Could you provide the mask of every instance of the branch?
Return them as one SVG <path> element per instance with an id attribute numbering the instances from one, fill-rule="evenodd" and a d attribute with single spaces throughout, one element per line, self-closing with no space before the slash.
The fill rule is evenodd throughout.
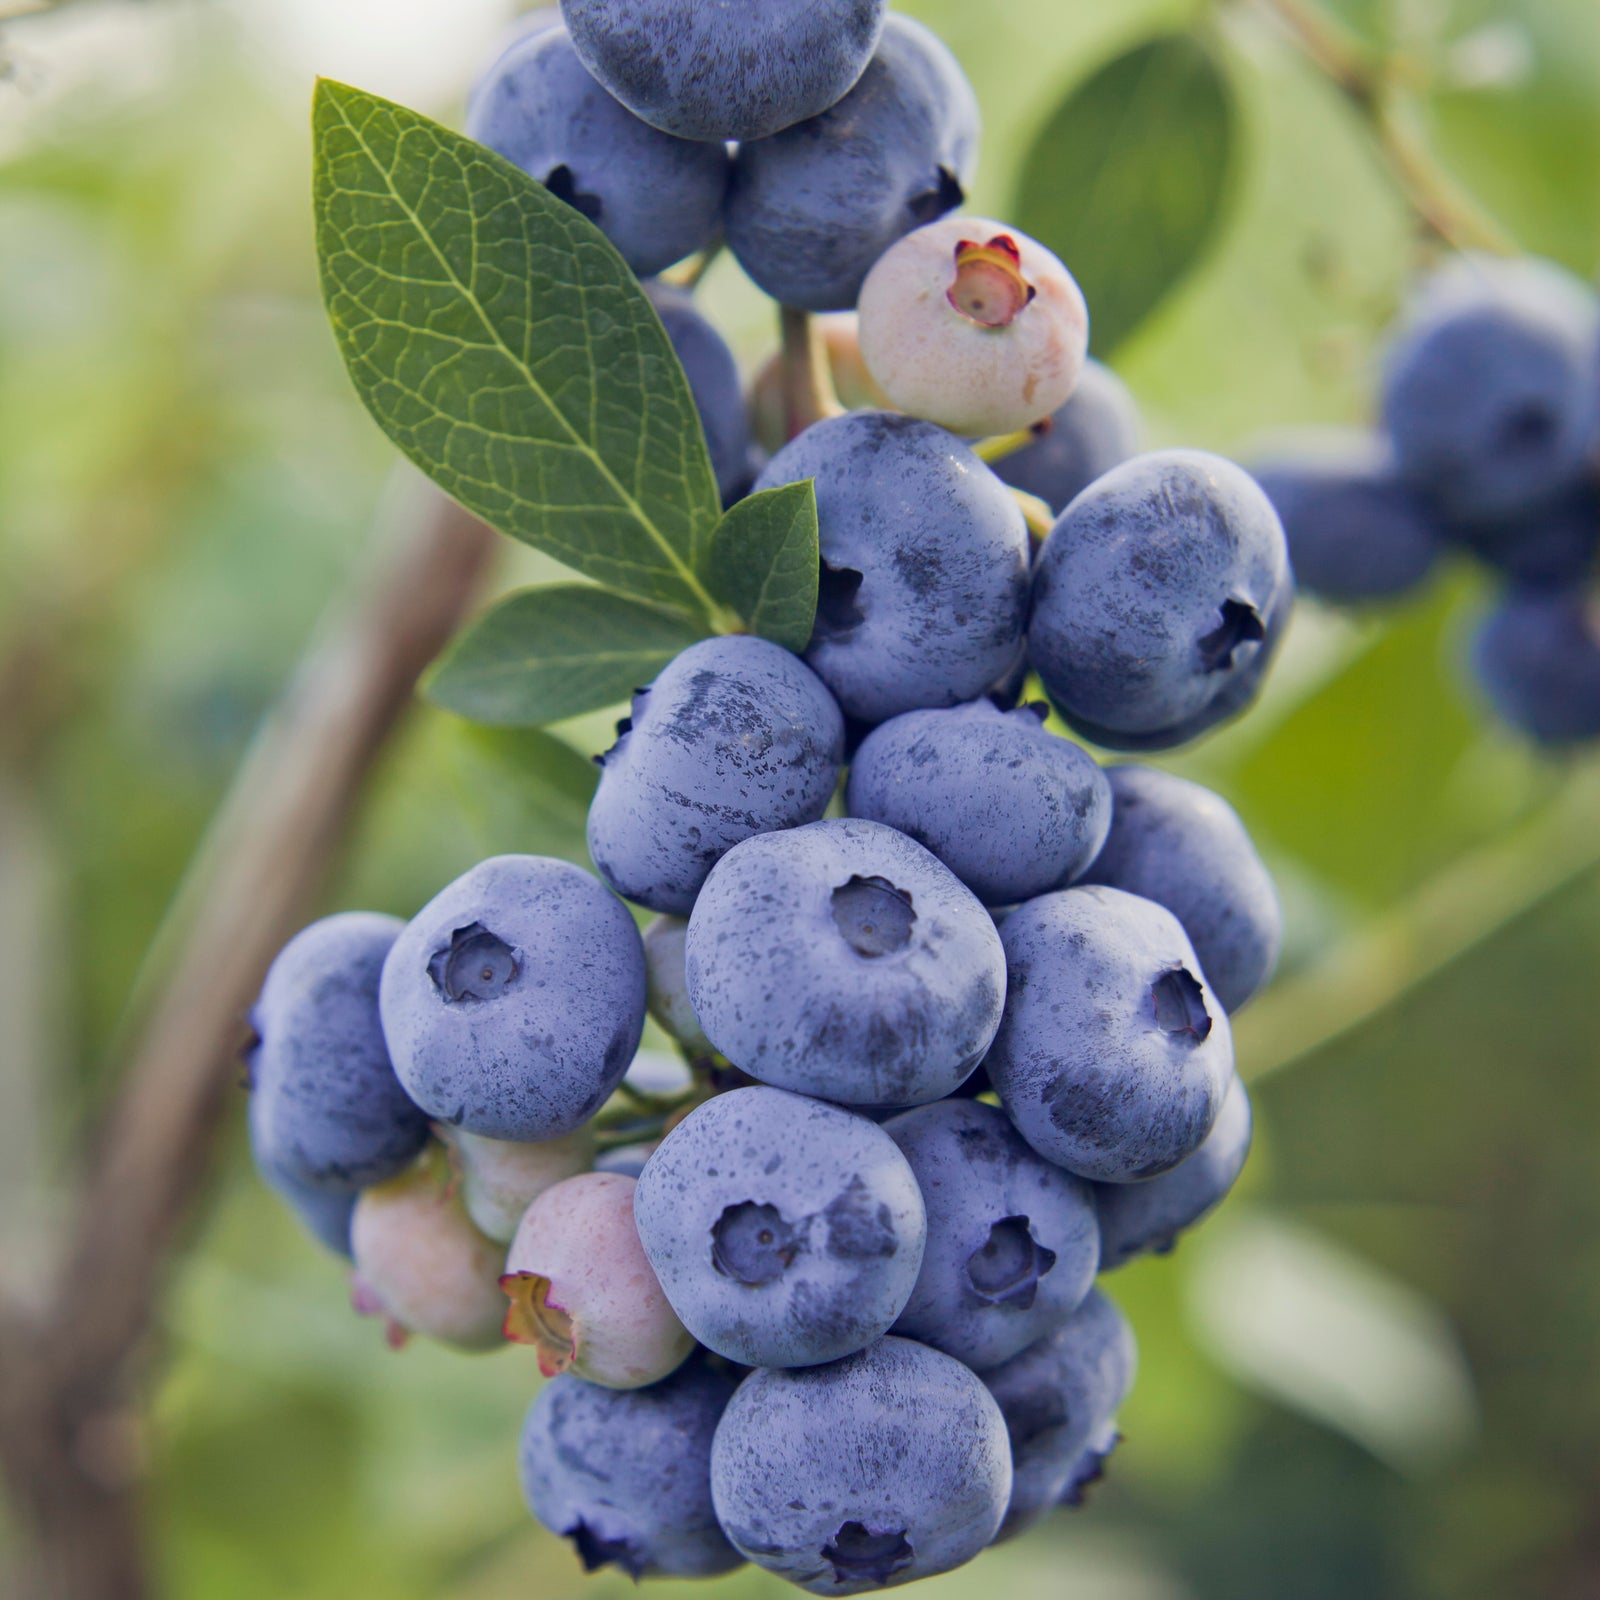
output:
<path id="1" fill-rule="evenodd" d="M 420 517 L 387 532 L 376 560 L 316 642 L 244 763 L 200 853 L 176 912 L 182 947 L 137 1029 L 120 1089 L 85 1155 L 83 1188 L 55 1290 L 39 1315 L 0 1314 L 0 1449 L 15 1503 L 34 1534 L 33 1566 L 24 1572 L 21 1593 L 86 1599 L 143 1593 L 127 1439 L 135 1418 L 128 1400 L 131 1361 L 148 1331 L 168 1256 L 209 1171 L 212 1148 L 234 1083 L 246 1012 L 276 951 L 313 911 L 373 765 L 410 701 L 416 678 L 454 631 L 480 591 L 495 544 L 487 529 L 429 488 Z"/>
<path id="2" fill-rule="evenodd" d="M 1364 46 L 1308 0 L 1258 0 L 1283 27 L 1304 58 L 1340 92 L 1367 125 L 1387 170 L 1419 222 L 1429 233 L 1454 249 L 1478 249 L 1505 256 L 1520 253 L 1516 242 L 1459 184 L 1436 158 L 1418 128 L 1416 107 L 1398 82 L 1393 60 Z"/>
<path id="3" fill-rule="evenodd" d="M 780 310 L 781 350 L 781 377 L 786 437 L 792 439 L 818 420 L 842 414 L 843 408 L 834 389 L 829 362 L 819 324 L 806 312 L 783 306 Z"/>

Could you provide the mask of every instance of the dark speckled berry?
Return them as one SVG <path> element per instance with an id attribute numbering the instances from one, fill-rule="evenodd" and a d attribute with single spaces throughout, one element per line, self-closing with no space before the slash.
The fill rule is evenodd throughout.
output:
<path id="1" fill-rule="evenodd" d="M 547 1382 L 527 1415 L 521 1435 L 520 1466 L 524 1495 L 534 1516 L 552 1532 L 569 1540 L 587 1572 L 614 1565 L 631 1577 L 711 1577 L 742 1564 L 718 1526 L 711 1499 L 709 1462 L 715 1428 L 739 1380 L 729 1369 L 695 1358 L 670 1376 L 648 1387 L 624 1390 L 599 1387 L 567 1374 Z"/>
<path id="2" fill-rule="evenodd" d="M 265 1182 L 292 1212 L 305 1230 L 328 1250 L 347 1258 L 351 1256 L 350 1234 L 352 1217 L 359 1195 L 355 1189 L 340 1191 L 313 1187 L 290 1177 L 263 1160 L 252 1135 L 253 1152 L 258 1171 Z"/>
<path id="3" fill-rule="evenodd" d="M 1033 612 L 1028 632 L 1030 659 L 1062 716 L 1085 737 L 1112 748 L 1162 748 L 1186 741 L 1240 710 L 1253 694 L 1286 622 L 1293 589 L 1283 531 L 1268 499 L 1248 475 L 1228 460 L 1199 451 L 1165 451 L 1138 456 L 1102 476 L 1074 500 L 1052 529 L 1035 567 Z"/>
<path id="4" fill-rule="evenodd" d="M 897 831 L 869 821 L 842 818 L 752 839 L 730 851 L 712 872 L 691 916 L 686 945 L 686 980 L 693 1009 L 708 1037 L 735 1065 L 763 1082 L 851 1105 L 906 1106 L 936 1100 L 953 1091 L 981 1060 L 998 1023 L 1005 994 L 1003 953 L 992 920 L 977 899 L 929 852 Z"/>
<path id="5" fill-rule="evenodd" d="M 354 911 L 326 918 L 300 931 L 275 958 L 250 1016 L 255 1035 L 247 1057 L 251 1087 L 250 1120 L 253 1145 L 261 1167 L 284 1185 L 349 1192 L 396 1176 L 419 1153 L 428 1136 L 427 1117 L 408 1097 L 392 1068 L 379 1017 L 379 981 L 384 961 L 404 925 L 395 918 Z"/>
<path id="6" fill-rule="evenodd" d="M 712 1490 L 718 1518 L 730 1539 L 750 1560 L 814 1594 L 848 1595 L 911 1582 L 958 1567 L 982 1550 L 996 1534 L 1011 1492 L 1012 1472 L 1004 1418 L 982 1381 L 958 1361 L 912 1341 L 890 1337 L 841 1362 L 797 1371 L 757 1371 L 744 1380 L 719 1423 L 712 1451 Z"/>
<path id="7" fill-rule="evenodd" d="M 1058 514 L 1092 481 L 1138 452 L 1142 428 L 1138 408 L 1126 385 L 1107 367 L 1091 359 L 1084 364 L 1070 398 L 1049 418 L 1049 427 L 1038 440 L 998 461 L 994 469 L 1003 481 L 1042 499 Z"/>
<path id="8" fill-rule="evenodd" d="M 1007 914 L 1001 933 L 1009 971 L 1005 1017 L 984 1065 L 992 1084 L 1023 1137 L 1045 1158 L 1088 1178 L 1119 1183 L 1147 1178 L 1174 1166 L 1199 1146 L 1219 1114 L 1232 1074 L 1232 1048 L 1227 1016 L 1203 980 L 1192 946 L 1175 917 L 1163 907 L 1120 890 L 1095 886 L 1074 888 L 1035 899 Z"/>
<path id="9" fill-rule="evenodd" d="M 1028 585 L 1028 538 L 1022 512 L 1005 486 L 959 439 L 932 424 L 883 412 L 862 411 L 816 423 L 778 453 L 756 481 L 759 490 L 811 478 L 815 481 L 823 572 L 817 619 L 806 658 L 837 696 L 846 715 L 870 724 L 916 708 L 954 705 L 980 695 L 1012 665 L 1025 625 Z"/>
<path id="10" fill-rule="evenodd" d="M 821 1102 L 761 1086 L 719 1094 L 684 1118 L 646 1162 L 635 1196 L 635 1219 L 646 1254 L 676 1314 L 701 1344 L 746 1365 L 788 1367 L 829 1362 L 863 1348 L 888 1330 L 906 1303 L 922 1261 L 925 1227 L 923 1202 L 910 1168 L 894 1141 L 870 1120 Z"/>
<path id="11" fill-rule="evenodd" d="M 1017 1134 L 1002 1110 L 960 1098 L 917 1108 L 890 1119 L 883 1128 L 905 1155 L 922 1193 L 928 1217 L 928 1238 L 916 1286 L 893 1331 L 945 1351 L 978 1371 L 1001 1364 L 1074 1313 L 1092 1285 L 1100 1254 L 1093 1187 L 1037 1156 Z"/>
<path id="12" fill-rule="evenodd" d="M 709 871 L 728 849 L 751 836 L 820 819 L 835 789 L 843 753 L 844 721 L 824 684 L 797 658 L 777 645 L 750 635 L 702 640 L 679 654 L 635 700 L 615 746 L 602 758 L 601 777 L 588 818 L 588 844 L 597 869 L 617 892 L 653 910 L 687 916 Z"/>
<path id="13" fill-rule="evenodd" d="M 383 1026 L 401 1083 L 428 1115 L 471 1133 L 502 1140 L 537 1141 L 569 1134 L 597 1111 L 628 1069 L 642 1034 L 647 977 L 640 936 L 626 908 L 589 874 L 564 861 L 528 856 L 500 856 L 484 861 L 443 890 L 405 927 L 385 962 L 379 996 Z"/>
<path id="14" fill-rule="evenodd" d="M 1082 873 L 1103 845 L 1112 821 L 1112 794 L 1105 775 L 1087 752 L 1042 727 L 1046 709 L 1041 703 L 1004 713 L 986 699 L 959 708 L 908 712 L 879 726 L 864 740 L 852 763 L 847 794 L 850 814 L 892 825 L 932 851 L 987 905 L 1012 904 L 1067 885 Z"/>
<path id="15" fill-rule="evenodd" d="M 680 137 L 704 140 L 756 140 L 829 109 L 855 85 L 870 59 L 883 25 L 888 0 L 590 0 L 562 0 L 562 15 L 587 66 L 613 95 L 644 121 Z"/>

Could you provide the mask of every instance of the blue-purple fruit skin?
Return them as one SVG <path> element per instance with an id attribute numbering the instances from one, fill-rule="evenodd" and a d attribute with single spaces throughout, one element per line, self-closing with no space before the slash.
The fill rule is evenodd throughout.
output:
<path id="1" fill-rule="evenodd" d="M 1002 458 L 993 467 L 1004 482 L 1042 499 L 1057 515 L 1089 484 L 1139 451 L 1143 429 L 1139 410 L 1129 389 L 1111 369 L 1091 358 L 1085 362 L 1071 397 L 1049 418 L 1050 426 L 1039 439 Z"/>
<path id="2" fill-rule="evenodd" d="M 1006 713 L 985 698 L 961 707 L 907 712 L 879 726 L 863 741 L 851 765 L 847 793 L 849 813 L 895 827 L 928 848 L 987 905 L 1012 904 L 1070 884 L 1080 876 L 1102 848 L 1112 824 L 1112 791 L 1105 775 L 1087 751 L 1043 728 L 1047 707 L 1033 704 Z"/>
<path id="3" fill-rule="evenodd" d="M 1496 521 L 1452 525 L 1446 530 L 1449 538 L 1517 588 L 1550 589 L 1579 589 L 1594 577 L 1600 545 L 1600 482 L 1585 481 L 1545 506 Z"/>
<path id="4" fill-rule="evenodd" d="M 1495 521 L 1538 508 L 1577 484 L 1600 435 L 1600 300 L 1592 288 L 1546 260 L 1469 255 L 1455 258 L 1424 283 L 1387 356 L 1381 397 L 1382 417 L 1403 475 L 1455 522 Z"/>
<path id="5" fill-rule="evenodd" d="M 754 475 L 751 469 L 751 442 L 748 415 L 736 361 L 724 338 L 696 306 L 689 292 L 658 280 L 644 286 L 684 370 L 702 425 L 720 494 L 725 506 L 743 495 Z"/>
<path id="6" fill-rule="evenodd" d="M 1175 916 L 1155 903 L 1110 887 L 1084 886 L 1040 897 L 1008 913 L 1001 931 L 1009 969 L 1005 1017 L 984 1065 L 996 1092 L 1022 1135 L 1043 1158 L 1099 1182 L 1131 1182 L 1163 1172 L 1197 1149 L 1217 1118 L 1234 1071 L 1228 1017 L 1205 982 L 1192 946 Z"/>
<path id="7" fill-rule="evenodd" d="M 1287 622 L 1293 587 L 1283 530 L 1269 500 L 1241 467 L 1206 452 L 1183 450 L 1141 454 L 1106 473 L 1075 499 L 1056 522 L 1035 565 L 1032 615 L 1028 632 L 1030 659 L 1062 717 L 1086 738 L 1111 749 L 1163 748 L 1184 742 L 1245 708 Z"/>
<path id="8" fill-rule="evenodd" d="M 866 1118 L 819 1101 L 759 1086 L 728 1091 L 699 1106 L 673 1130 L 645 1164 L 635 1195 L 635 1220 L 649 1261 L 677 1316 L 700 1342 L 726 1358 L 751 1366 L 794 1367 L 830 1362 L 860 1350 L 887 1332 L 907 1302 L 922 1262 L 925 1233 L 924 1203 L 908 1163 L 891 1138 Z"/>
<path id="9" fill-rule="evenodd" d="M 612 749 L 606 753 L 588 820 L 588 846 L 598 872 L 620 894 L 655 911 L 687 916 L 712 867 L 730 848 L 753 835 L 817 821 L 836 788 L 844 747 L 844 722 L 827 688 L 803 662 L 776 644 L 747 634 L 702 640 L 679 654 L 639 693 Z"/>
<path id="10" fill-rule="evenodd" d="M 373 913 L 351 912 L 327 917 L 303 929 L 283 948 L 270 967 L 250 1018 L 255 1037 L 247 1057 L 251 1085 L 250 1124 L 258 1162 L 289 1184 L 346 1193 L 394 1177 L 419 1153 L 428 1137 L 428 1118 L 408 1097 L 391 1063 L 379 1017 L 379 979 L 386 958 L 404 926 L 398 919 Z"/>
<path id="11" fill-rule="evenodd" d="M 1143 1183 L 1098 1186 L 1101 1235 L 1101 1271 L 1112 1270 L 1143 1254 L 1170 1252 L 1180 1234 L 1208 1215 L 1228 1194 L 1245 1166 L 1252 1140 L 1252 1115 L 1248 1096 L 1241 1081 L 1235 1076 L 1212 1131 L 1196 1151 L 1177 1166 Z"/>
<path id="12" fill-rule="evenodd" d="M 406 1092 L 433 1118 L 485 1137 L 523 1142 L 554 1138 L 572 1132 L 592 1116 L 621 1081 L 639 1044 L 645 1016 L 646 974 L 641 939 L 627 908 L 589 874 L 564 860 L 508 854 L 483 861 L 443 890 L 408 923 L 385 961 L 380 993 L 383 1027 Z"/>
<path id="13" fill-rule="evenodd" d="M 870 61 L 884 23 L 888 0 L 761 0 L 757 3 L 708 4 L 703 0 L 563 0 L 562 14 L 588 67 L 613 95 L 638 116 L 669 133 L 698 140 L 757 140 L 829 109 L 851 90 Z"/>
<path id="14" fill-rule="evenodd" d="M 1133 1332 L 1117 1306 L 1099 1290 L 1093 1290 L 1070 1320 L 983 1378 L 1006 1420 L 1014 1466 L 1014 1485 L 1000 1539 L 1013 1538 L 1063 1500 L 1073 1504 L 1085 1481 L 1098 1474 L 1099 1465 L 1115 1441 L 1112 1419 L 1132 1385 L 1137 1357 Z"/>
<path id="15" fill-rule="evenodd" d="M 750 1560 L 814 1594 L 847 1595 L 910 1582 L 958 1567 L 992 1542 L 1011 1494 L 1012 1472 L 1004 1418 L 982 1381 L 958 1361 L 913 1341 L 890 1337 L 841 1362 L 796 1371 L 762 1370 L 745 1379 L 722 1417 L 712 1448 L 712 1489 L 718 1517 L 729 1538 Z"/>
<path id="16" fill-rule="evenodd" d="M 1496 713 L 1516 730 L 1539 744 L 1556 747 L 1600 739 L 1600 606 L 1584 589 L 1528 589 L 1506 593 L 1479 625 L 1471 641 L 1470 662 L 1473 673 Z"/>
<path id="17" fill-rule="evenodd" d="M 1099 1261 L 1100 1243 L 1093 1186 L 1036 1156 L 997 1107 L 958 1098 L 916 1108 L 893 1117 L 882 1126 L 903 1152 L 921 1190 L 927 1214 L 927 1242 L 915 1288 L 892 1331 L 938 1348 L 980 1372 L 1003 1363 L 1071 1316 L 1091 1289 Z"/>
<path id="18" fill-rule="evenodd" d="M 1184 927 L 1209 985 L 1230 1015 L 1247 1002 L 1271 977 L 1282 946 L 1282 913 L 1273 883 L 1237 813 L 1223 798 L 1199 784 L 1158 769 L 1129 765 L 1107 769 L 1113 798 L 1113 822 L 1105 844 L 1080 881 L 1124 890 L 1167 907 Z"/>
<path id="19" fill-rule="evenodd" d="M 976 99 L 956 59 L 930 31 L 905 16 L 890 14 L 872 60 L 852 91 L 831 109 L 768 138 L 741 145 L 725 212 L 728 244 L 753 282 L 780 304 L 810 311 L 852 309 L 866 274 L 886 249 L 914 228 L 932 222 L 961 203 L 976 162 L 980 119 Z"/>
<path id="20" fill-rule="evenodd" d="M 348 1259 L 351 1255 L 350 1226 L 359 1194 L 359 1190 L 333 1190 L 311 1186 L 287 1175 L 264 1160 L 258 1151 L 253 1151 L 258 1172 L 264 1181 L 284 1203 L 308 1233 L 330 1251 Z"/>
<path id="21" fill-rule="evenodd" d="M 981 904 L 929 851 L 892 829 L 861 819 L 838 819 L 750 839 L 726 855 L 710 875 L 690 918 L 685 964 L 688 995 L 707 1037 L 734 1065 L 765 1083 L 849 1105 L 906 1107 L 942 1098 L 960 1085 L 982 1058 L 998 1025 L 1005 994 L 1004 954 L 992 920 Z"/>
<path id="22" fill-rule="evenodd" d="M 757 490 L 814 479 L 823 574 L 816 622 L 806 658 L 834 693 L 848 717 L 872 724 L 912 709 L 955 705 L 981 695 L 1012 666 L 1025 627 L 1029 584 L 1029 545 L 1024 517 L 1012 494 L 962 441 L 932 424 L 886 412 L 860 411 L 814 424 L 775 455 L 756 481 Z"/>
<path id="23" fill-rule="evenodd" d="M 506 51 L 478 86 L 467 113 L 467 133 L 529 174 L 596 224 L 639 276 L 651 275 L 706 246 L 716 237 L 732 165 L 723 143 L 680 140 L 653 128 L 630 113 L 590 76 L 563 27 L 533 30 Z"/>
<path id="24" fill-rule="evenodd" d="M 1274 457 L 1252 468 L 1252 473 L 1272 503 L 1283 525 L 1297 587 L 1332 602 L 1356 604 L 1396 598 L 1414 591 L 1428 579 L 1445 544 L 1444 526 L 1423 497 L 1399 478 L 1387 443 L 1375 435 L 1353 431 Z"/>
<path id="25" fill-rule="evenodd" d="M 697 1357 L 652 1386 L 625 1390 L 603 1388 L 567 1374 L 546 1383 L 526 1416 L 520 1443 L 520 1473 L 524 1495 L 534 1516 L 552 1532 L 570 1540 L 588 1572 L 612 1564 L 633 1577 L 712 1577 L 743 1563 L 717 1525 L 710 1491 L 710 1452 L 716 1426 L 739 1381 L 734 1373 Z"/>

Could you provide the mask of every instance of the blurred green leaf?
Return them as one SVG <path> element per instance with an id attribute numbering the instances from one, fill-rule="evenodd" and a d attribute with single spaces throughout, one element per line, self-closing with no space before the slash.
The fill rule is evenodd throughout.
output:
<path id="1" fill-rule="evenodd" d="M 1208 47 L 1189 34 L 1170 34 L 1145 42 L 1110 61 L 1072 90 L 1040 131 L 1022 162 L 1012 212 L 1018 224 L 1061 257 L 1076 277 L 1090 308 L 1092 345 L 1105 358 L 1160 304 L 1195 266 L 1218 231 L 1235 152 L 1237 121 L 1231 85 Z"/>
<path id="2" fill-rule="evenodd" d="M 813 483 L 810 479 L 750 495 L 730 508 L 715 531 L 706 570 L 707 582 L 718 599 L 733 609 L 753 633 L 800 654 L 807 647 L 815 620 L 820 568 L 818 517 Z"/>
<path id="3" fill-rule="evenodd" d="M 352 378 L 369 410 L 395 443 L 443 488 L 490 523 L 622 593 L 704 617 L 713 609 L 698 572 L 721 506 L 690 390 L 660 322 L 625 263 L 594 225 L 488 149 L 393 103 L 326 80 L 318 86 L 314 111 L 317 238 L 326 306 Z"/>
<path id="4" fill-rule="evenodd" d="M 478 722 L 511 726 L 536 726 L 597 710 L 626 699 L 635 688 L 647 684 L 672 657 L 704 635 L 702 630 L 678 615 L 587 585 L 552 585 L 520 591 L 500 602 L 452 645 L 426 683 L 428 697 L 441 707 Z"/>

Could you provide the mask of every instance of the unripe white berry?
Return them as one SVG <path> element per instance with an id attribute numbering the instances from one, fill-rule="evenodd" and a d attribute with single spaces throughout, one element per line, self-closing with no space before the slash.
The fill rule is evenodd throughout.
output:
<path id="1" fill-rule="evenodd" d="M 522 1143 L 491 1139 L 440 1125 L 439 1134 L 452 1151 L 460 1174 L 465 1207 L 474 1225 L 490 1238 L 508 1245 L 526 1209 L 538 1195 L 559 1182 L 590 1169 L 595 1147 L 593 1132 L 587 1125 L 572 1134 L 550 1140 Z"/>

